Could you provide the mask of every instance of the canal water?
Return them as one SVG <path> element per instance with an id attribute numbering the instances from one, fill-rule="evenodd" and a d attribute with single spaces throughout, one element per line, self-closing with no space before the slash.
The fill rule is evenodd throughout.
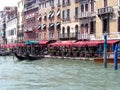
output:
<path id="1" fill-rule="evenodd" d="M 99 64 L 96 64 L 92 61 L 73 60 L 61 59 L 50 59 L 46 58 L 41 60 L 33 61 L 16 61 L 18 60 L 14 57 L 0 57 L 0 90 L 120 90 L 120 65 L 119 68 L 117 71 L 114 70 L 113 65 L 108 65 L 108 67 L 106 70 L 103 65 Z"/>

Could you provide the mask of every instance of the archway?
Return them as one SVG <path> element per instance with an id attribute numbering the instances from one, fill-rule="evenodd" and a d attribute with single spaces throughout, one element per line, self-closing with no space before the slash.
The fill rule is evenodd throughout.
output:
<path id="1" fill-rule="evenodd" d="M 68 25 L 67 30 L 67 37 L 70 38 L 70 27 Z"/>
<path id="2" fill-rule="evenodd" d="M 62 27 L 62 37 L 65 37 L 65 27 Z"/>
<path id="3" fill-rule="evenodd" d="M 75 28 L 75 36 L 77 40 L 78 34 L 78 25 L 76 25 Z"/>

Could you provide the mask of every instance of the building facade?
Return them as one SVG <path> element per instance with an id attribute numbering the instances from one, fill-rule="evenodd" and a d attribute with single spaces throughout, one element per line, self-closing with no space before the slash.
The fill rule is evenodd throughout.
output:
<path id="1" fill-rule="evenodd" d="M 80 31 L 78 36 L 78 40 L 91 40 L 91 38 L 96 32 L 96 15 L 95 4 L 95 0 L 79 0 L 79 6 L 80 4 L 79 12 L 80 10 L 79 14 L 79 18 L 80 22 L 79 20 L 80 24 L 79 22 L 80 27 Z"/>
<path id="2" fill-rule="evenodd" d="M 39 36 L 39 40 L 59 40 L 60 38 L 61 23 L 60 14 L 61 16 L 60 6 L 58 5 L 58 1 L 59 1 L 61 0 L 56 1 L 58 0 L 44 0 L 40 2 L 39 7 L 39 11 L 38 24 Z"/>
<path id="3" fill-rule="evenodd" d="M 17 22 L 18 26 L 17 24 L 18 28 L 18 31 L 17 34 L 18 32 L 17 37 L 18 42 L 23 42 L 24 41 L 24 37 L 23 26 L 24 28 L 23 19 L 23 14 L 24 4 L 25 0 L 22 0 L 18 2 L 18 9 L 17 12 L 18 10 L 17 15 L 18 24 Z"/>
<path id="4" fill-rule="evenodd" d="M 24 4 L 24 8 L 23 12 L 24 16 L 23 14 L 24 29 L 24 39 L 25 41 L 32 40 L 36 40 L 38 35 L 37 23 L 36 23 L 38 16 L 38 8 L 39 0 L 26 0 Z"/>
<path id="5" fill-rule="evenodd" d="M 120 30 L 120 23 L 119 10 L 120 0 L 97 0 L 96 3 L 96 12 L 97 10 L 96 19 L 96 33 L 94 37 L 92 37 L 98 40 L 100 40 L 104 38 L 104 34 L 106 33 L 108 37 L 109 40 L 115 39 L 119 39 L 120 37 L 120 32 L 119 34 Z"/>
<path id="6" fill-rule="evenodd" d="M 79 28 L 80 30 L 79 25 L 79 1 L 77 0 L 60 0 L 61 2 L 60 1 L 61 9 L 61 14 L 62 12 L 61 17 L 61 34 L 60 37 L 61 35 L 60 39 L 63 40 L 77 40 L 78 38 Z"/>
<path id="7" fill-rule="evenodd" d="M 2 45 L 3 41 L 4 34 L 3 27 L 3 18 L 2 18 L 4 14 L 4 11 L 0 11 L 0 42 Z"/>
<path id="8" fill-rule="evenodd" d="M 17 7 L 6 7 L 9 8 L 9 11 L 7 15 L 6 29 L 5 31 L 6 33 L 7 44 L 10 44 L 17 43 Z"/>

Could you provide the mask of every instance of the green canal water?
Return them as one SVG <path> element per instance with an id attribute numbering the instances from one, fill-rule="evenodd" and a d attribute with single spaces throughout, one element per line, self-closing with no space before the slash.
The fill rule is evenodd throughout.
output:
<path id="1" fill-rule="evenodd" d="M 92 61 L 73 60 L 61 59 L 50 59 L 46 58 L 41 60 L 33 61 L 17 61 L 17 59 L 12 57 L 0 57 L 0 90 L 120 90 L 120 65 L 119 68 L 117 71 L 114 70 L 113 65 L 108 65 L 108 67 L 106 70 L 103 65 L 99 64 L 96 64 Z"/>

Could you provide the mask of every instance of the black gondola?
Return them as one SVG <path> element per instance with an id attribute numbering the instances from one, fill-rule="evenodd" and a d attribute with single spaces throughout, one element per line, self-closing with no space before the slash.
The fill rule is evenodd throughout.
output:
<path id="1" fill-rule="evenodd" d="M 24 55 L 20 55 L 15 52 L 14 54 L 18 60 L 24 60 L 28 58 Z"/>
<path id="2" fill-rule="evenodd" d="M 28 61 L 29 60 L 39 60 L 45 57 L 42 55 L 37 55 L 27 54 Z"/>

